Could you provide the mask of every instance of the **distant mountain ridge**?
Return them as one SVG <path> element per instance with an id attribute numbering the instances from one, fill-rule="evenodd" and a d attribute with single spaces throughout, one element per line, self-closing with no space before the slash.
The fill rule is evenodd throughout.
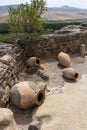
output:
<path id="1" fill-rule="evenodd" d="M 20 5 L 7 5 L 5 6 L 0 6 L 0 12 L 8 12 L 8 11 L 10 7 L 12 8 L 16 8 Z"/>
<path id="2" fill-rule="evenodd" d="M 54 21 L 65 20 L 71 20 L 78 19 L 85 20 L 83 19 L 87 20 L 87 9 L 83 9 L 74 7 L 71 7 L 67 5 L 63 5 L 65 6 L 57 7 L 46 7 L 48 8 L 46 12 L 43 13 L 41 17 L 44 19 L 46 19 L 50 21 Z M 14 5 L 0 6 L 0 23 L 7 22 L 8 22 L 9 15 L 8 11 L 10 6 L 12 8 L 16 8 L 20 5 L 18 4 L 19 5 Z"/>
<path id="3" fill-rule="evenodd" d="M 78 8 L 69 6 L 67 5 L 63 5 L 65 6 L 57 7 L 48 7 L 48 10 L 52 11 L 50 10 L 55 11 L 87 11 L 87 9 Z"/>
<path id="4" fill-rule="evenodd" d="M 87 12 L 87 9 L 83 9 L 69 6 L 67 5 L 63 5 L 65 6 L 57 7 L 47 7 L 49 12 L 50 11 L 52 10 L 53 11 L 80 11 L 84 10 L 85 11 L 86 10 Z M 20 5 L 19 4 L 17 5 L 12 5 L 0 6 L 0 12 L 8 12 L 9 8 L 9 7 L 16 8 Z"/>

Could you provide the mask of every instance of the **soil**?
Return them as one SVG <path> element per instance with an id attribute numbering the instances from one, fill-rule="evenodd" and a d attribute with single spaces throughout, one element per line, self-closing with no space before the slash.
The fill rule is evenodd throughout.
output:
<path id="1" fill-rule="evenodd" d="M 57 93 L 62 93 L 62 88 L 66 82 L 71 82 L 69 83 L 76 82 L 81 79 L 82 75 L 83 74 L 87 74 L 87 57 L 81 57 L 77 55 L 73 55 L 72 58 L 72 63 L 71 67 L 74 68 L 75 68 L 75 70 L 79 73 L 79 77 L 77 81 L 69 80 L 65 79 L 62 75 L 62 73 L 63 67 L 59 65 L 58 61 L 56 59 L 52 59 L 48 60 L 45 64 L 44 62 L 45 70 L 44 68 L 45 73 L 49 76 L 49 80 L 47 81 L 42 79 L 39 75 L 35 74 L 30 75 L 27 73 L 25 73 L 20 76 L 20 80 L 22 81 L 24 80 L 25 82 L 25 80 L 37 82 L 40 81 L 45 82 L 47 85 L 46 96 L 47 96 Z M 18 126 L 18 130 L 28 130 L 29 125 L 32 121 L 32 112 L 34 108 L 35 110 L 35 106 L 33 109 L 23 110 L 16 107 L 10 102 L 9 106 L 8 107 L 14 112 L 14 116 L 17 124 Z"/>

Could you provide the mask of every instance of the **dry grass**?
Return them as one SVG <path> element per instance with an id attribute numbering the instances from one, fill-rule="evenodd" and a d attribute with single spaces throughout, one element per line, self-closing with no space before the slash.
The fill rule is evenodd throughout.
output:
<path id="1" fill-rule="evenodd" d="M 45 19 L 52 20 L 63 20 L 76 19 L 87 19 L 87 12 L 80 12 L 70 11 L 72 12 L 66 11 L 67 12 L 61 11 L 49 11 L 45 13 L 41 16 Z"/>
<path id="2" fill-rule="evenodd" d="M 43 20 L 44 19 L 51 20 L 64 20 L 77 19 L 87 19 L 87 11 L 79 11 L 81 12 L 73 11 L 68 12 L 70 11 L 48 11 L 46 12 L 42 15 Z M 0 23 L 6 23 L 8 20 L 8 16 L 9 18 L 8 13 L 9 12 L 4 12 L 6 13 L 0 13 Z"/>
<path id="3" fill-rule="evenodd" d="M 9 17 L 7 12 L 3 13 L 0 13 L 0 23 L 7 23 L 8 21 L 8 17 Z"/>

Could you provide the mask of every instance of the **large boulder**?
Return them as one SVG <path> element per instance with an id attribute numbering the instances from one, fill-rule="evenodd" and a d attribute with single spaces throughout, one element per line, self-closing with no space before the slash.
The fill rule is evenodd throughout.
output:
<path id="1" fill-rule="evenodd" d="M 4 108 L 0 108 L 0 130 L 18 130 L 16 124 L 16 123 L 14 119 L 13 113 L 10 109 Z"/>

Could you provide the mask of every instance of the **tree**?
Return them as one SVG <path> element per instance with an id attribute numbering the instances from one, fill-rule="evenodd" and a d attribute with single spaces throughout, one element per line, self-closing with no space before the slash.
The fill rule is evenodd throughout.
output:
<path id="1" fill-rule="evenodd" d="M 9 22 L 10 32 L 18 34 L 16 33 L 25 33 L 29 34 L 27 35 L 30 40 L 33 36 L 33 38 L 39 34 L 43 33 L 44 30 L 43 21 L 41 17 L 42 14 L 45 10 L 46 12 L 46 6 L 45 8 L 46 2 L 43 0 L 31 0 L 31 4 L 29 5 L 28 3 L 19 5 L 17 8 L 10 8 L 9 11 Z"/>

